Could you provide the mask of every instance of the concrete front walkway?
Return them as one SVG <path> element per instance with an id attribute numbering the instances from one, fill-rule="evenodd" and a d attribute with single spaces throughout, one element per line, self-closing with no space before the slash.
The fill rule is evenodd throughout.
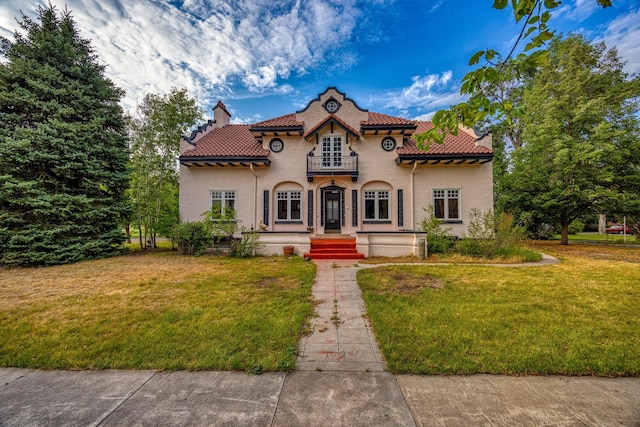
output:
<path id="1" fill-rule="evenodd" d="M 366 309 L 356 279 L 356 260 L 315 260 L 318 269 L 312 293 L 317 302 L 316 309 L 316 317 L 311 320 L 311 334 L 303 338 L 299 345 L 299 353 L 296 366 L 298 370 L 341 371 L 384 371 L 385 364 L 376 339 L 366 314 Z"/>

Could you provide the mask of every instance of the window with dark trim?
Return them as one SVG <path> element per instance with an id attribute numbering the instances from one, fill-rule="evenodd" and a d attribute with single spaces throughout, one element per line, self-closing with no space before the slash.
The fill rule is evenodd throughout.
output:
<path id="1" fill-rule="evenodd" d="M 364 220 L 385 221 L 390 220 L 389 208 L 390 202 L 389 191 L 385 190 L 372 190 L 368 191 L 364 191 Z"/>
<path id="2" fill-rule="evenodd" d="M 396 147 L 396 142 L 394 138 L 390 137 L 387 137 L 383 139 L 381 144 L 382 148 L 386 151 L 391 151 L 395 149 Z"/>
<path id="3" fill-rule="evenodd" d="M 277 208 L 277 220 L 282 221 L 301 221 L 301 191 L 285 191 L 283 192 L 276 192 Z"/>
<path id="4" fill-rule="evenodd" d="M 433 192 L 434 217 L 447 221 L 458 221 L 461 219 L 460 210 L 460 189 L 434 189 Z"/>

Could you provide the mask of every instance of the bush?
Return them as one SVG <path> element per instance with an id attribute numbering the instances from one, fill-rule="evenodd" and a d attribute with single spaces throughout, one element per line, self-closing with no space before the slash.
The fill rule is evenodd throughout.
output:
<path id="1" fill-rule="evenodd" d="M 177 245 L 178 252 L 185 255 L 201 255 L 212 242 L 212 236 L 210 228 L 206 224 L 205 222 L 185 222 L 176 225 L 173 230 L 172 237 Z"/>
<path id="2" fill-rule="evenodd" d="M 261 246 L 260 237 L 260 233 L 257 231 L 248 231 L 241 227 L 242 238 L 235 246 L 235 251 L 230 255 L 238 257 L 250 257 L 254 256 L 257 250 Z"/>
<path id="3" fill-rule="evenodd" d="M 204 213 L 205 222 L 210 225 L 210 229 L 213 236 L 218 240 L 224 240 L 229 242 L 229 255 L 233 257 L 248 257 L 253 256 L 261 244 L 259 233 L 247 230 L 236 217 L 235 211 L 231 209 L 222 210 L 218 208 L 214 208 Z M 241 235 L 240 239 L 236 238 L 237 235 Z"/>
<path id="4" fill-rule="evenodd" d="M 485 242 L 477 239 L 468 238 L 464 238 L 456 243 L 455 250 L 462 255 L 470 256 L 479 258 L 482 257 L 489 257 L 484 255 L 489 252 L 486 247 L 487 246 Z"/>
<path id="5" fill-rule="evenodd" d="M 475 208 L 470 211 L 470 218 L 469 225 L 467 230 L 468 234 L 456 245 L 456 250 L 463 255 L 486 258 L 493 258 L 499 256 L 508 256 L 515 251 L 524 238 L 524 228 L 513 225 L 513 215 L 505 213 L 495 214 L 489 210 L 484 213 Z"/>
<path id="6" fill-rule="evenodd" d="M 432 205 L 427 206 L 429 207 L 422 209 L 427 213 L 427 217 L 422 220 L 420 224 L 421 230 L 427 233 L 427 255 L 438 253 L 445 253 L 450 251 L 453 246 L 455 237 L 448 235 L 452 228 L 442 228 L 443 221 L 434 216 L 434 209 Z"/>
<path id="7" fill-rule="evenodd" d="M 585 226 L 584 222 L 577 220 L 575 220 L 570 223 L 569 228 L 569 234 L 576 234 L 584 231 L 585 227 Z"/>
<path id="8" fill-rule="evenodd" d="M 529 212 L 525 212 L 520 215 L 520 223 L 524 229 L 527 237 L 536 240 L 550 240 L 557 231 L 555 226 L 548 223 L 539 218 L 535 215 Z"/>

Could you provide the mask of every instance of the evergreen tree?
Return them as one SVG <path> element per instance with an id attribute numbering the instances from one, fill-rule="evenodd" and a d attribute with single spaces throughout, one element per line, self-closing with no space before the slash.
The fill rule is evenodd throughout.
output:
<path id="1" fill-rule="evenodd" d="M 24 15 L 20 23 L 23 33 L 15 31 L 14 42 L 2 37 L 0 51 L 7 60 L 0 65 L 0 263 L 8 265 L 53 265 L 111 256 L 119 253 L 124 237 L 121 227 L 123 217 L 129 215 L 125 192 L 128 185 L 127 164 L 128 155 L 126 131 L 122 110 L 118 103 L 125 92 L 104 76 L 104 66 L 100 65 L 89 41 L 80 37 L 69 10 L 59 13 L 53 5 L 39 8 L 39 23 Z"/>

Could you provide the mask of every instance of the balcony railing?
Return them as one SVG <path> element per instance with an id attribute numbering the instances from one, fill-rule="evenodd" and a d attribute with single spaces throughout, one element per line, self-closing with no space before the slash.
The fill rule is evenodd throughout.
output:
<path id="1" fill-rule="evenodd" d="M 344 175 L 351 176 L 352 181 L 357 181 L 358 173 L 358 154 L 347 156 L 328 156 L 318 157 L 311 155 L 307 156 L 307 175 L 308 181 L 312 181 L 314 176 L 329 176 Z"/>

